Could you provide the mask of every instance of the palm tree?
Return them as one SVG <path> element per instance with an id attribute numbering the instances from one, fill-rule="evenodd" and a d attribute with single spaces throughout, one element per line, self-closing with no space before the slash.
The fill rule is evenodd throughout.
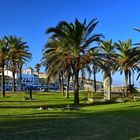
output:
<path id="1" fill-rule="evenodd" d="M 97 88 L 96 79 L 96 73 L 100 71 L 100 67 L 98 65 L 99 60 L 100 62 L 100 58 L 99 47 L 93 47 L 90 51 L 92 59 L 91 64 L 93 65 L 92 70 L 93 70 L 94 84 L 94 92 L 96 93 Z"/>
<path id="2" fill-rule="evenodd" d="M 11 66 L 13 77 L 13 84 L 12 91 L 15 92 L 15 73 L 17 72 L 19 61 L 22 62 L 21 64 L 21 66 L 24 61 L 25 62 L 26 62 L 31 59 L 31 54 L 28 50 L 29 48 L 30 47 L 26 45 L 26 42 L 24 42 L 23 43 L 22 38 L 18 38 L 15 36 L 8 36 L 10 37 L 6 37 L 6 38 L 10 51 L 9 53 Z"/>
<path id="3" fill-rule="evenodd" d="M 129 39 L 126 41 L 118 41 L 118 43 L 115 43 L 116 48 L 117 46 L 118 52 L 118 57 L 116 62 L 117 62 L 115 66 L 115 69 L 120 71 L 121 75 L 123 72 L 125 76 L 126 91 L 125 89 L 125 96 L 128 97 L 128 81 L 130 73 L 136 71 L 134 70 L 139 70 L 138 65 L 139 61 L 138 60 L 138 51 L 136 47 L 132 47 L 132 41 L 133 40 Z"/>
<path id="4" fill-rule="evenodd" d="M 137 57 L 137 60 L 135 60 L 139 63 L 138 64 L 140 63 L 140 47 L 136 47 L 136 49 L 137 55 L 136 53 Z M 140 67 L 138 68 L 137 69 L 137 74 L 138 72 L 137 81 L 140 77 Z M 132 74 L 133 78 L 133 86 L 134 84 L 134 71 L 132 71 L 133 73 L 132 72 L 133 76 Z M 139 66 L 140 65 L 138 65 L 138 66 Z"/>
<path id="5" fill-rule="evenodd" d="M 59 66 L 59 63 L 62 67 L 63 69 L 63 66 L 64 62 L 68 62 L 72 69 L 74 78 L 74 105 L 77 106 L 79 105 L 79 71 L 85 67 L 86 67 L 86 65 L 90 63 L 90 57 L 89 53 L 90 47 L 89 47 L 92 42 L 96 42 L 100 41 L 101 34 L 91 34 L 98 23 L 99 22 L 95 19 L 91 20 L 92 21 L 88 24 L 86 24 L 86 20 L 85 19 L 83 23 L 79 22 L 76 18 L 74 25 L 73 23 L 70 23 L 70 24 L 65 21 L 60 22 L 55 28 L 50 28 L 47 30 L 47 34 L 50 33 L 52 33 L 52 35 L 50 39 L 60 40 L 63 44 L 57 48 L 54 49 L 56 49 L 54 55 L 56 55 L 52 57 L 51 60 L 55 61 L 55 66 L 57 61 Z M 53 63 L 50 65 L 54 65 L 54 61 Z M 59 61 L 61 58 L 61 62 Z M 48 54 L 50 52 L 49 50 Z"/>
<path id="6" fill-rule="evenodd" d="M 138 60 L 139 62 L 140 56 L 140 48 L 138 47 L 136 51 L 137 51 Z M 132 28 L 135 30 L 139 32 L 140 32 L 140 28 Z M 133 45 L 139 46 L 140 44 L 140 43 L 136 43 Z M 140 72 L 137 77 L 137 81 L 138 80 L 140 76 Z M 128 80 L 130 81 L 130 79 Z M 139 70 L 138 71 L 139 73 Z M 134 76 L 134 73 L 133 74 Z M 129 82 L 129 83 L 130 83 L 131 82 Z M 134 84 L 133 83 L 133 85 L 134 85 Z"/>
<path id="7" fill-rule="evenodd" d="M 65 61 L 64 63 L 64 56 L 60 50 L 60 47 L 63 46 L 62 40 L 57 40 L 53 38 L 54 39 L 50 39 L 48 43 L 45 45 L 44 52 L 41 63 L 43 65 L 47 68 L 46 69 L 48 80 L 48 82 L 51 78 L 51 77 L 55 78 L 53 77 L 59 78 L 59 84 L 60 92 L 62 92 L 64 94 L 63 76 L 64 78 L 63 74 L 64 68 L 66 68 L 67 62 Z"/>
<path id="8" fill-rule="evenodd" d="M 115 56 L 116 56 L 115 51 L 115 47 L 112 41 L 113 40 L 108 40 L 106 41 L 102 41 L 100 45 L 101 49 L 100 52 L 101 50 L 101 55 L 100 53 L 101 57 L 99 63 L 98 63 L 104 74 L 103 80 L 104 92 L 104 97 L 106 100 L 110 100 L 111 98 L 111 89 L 112 79 L 111 72 L 113 68 L 114 64 Z"/>
<path id="9" fill-rule="evenodd" d="M 2 75 L 0 76 L 2 76 L 1 81 L 1 86 L 2 96 L 5 97 L 5 84 L 4 73 L 4 69 L 7 59 L 8 61 L 9 53 L 9 48 L 6 41 L 5 42 L 5 38 L 4 38 L 0 40 L 0 66 Z"/>

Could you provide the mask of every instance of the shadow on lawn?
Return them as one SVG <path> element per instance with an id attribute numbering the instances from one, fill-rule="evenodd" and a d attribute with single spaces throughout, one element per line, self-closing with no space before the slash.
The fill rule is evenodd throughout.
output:
<path id="1" fill-rule="evenodd" d="M 10 139 L 19 140 L 33 140 L 37 139 L 42 140 L 46 139 L 49 140 L 71 140 L 69 139 L 78 140 L 87 140 L 85 139 L 93 140 L 91 139 L 100 140 L 134 140 L 134 138 L 138 138 L 140 135 L 140 126 L 139 128 L 140 121 L 139 116 L 140 118 L 140 110 L 137 109 L 132 107 L 133 109 L 128 110 L 122 109 L 124 110 L 105 111 L 93 112 L 89 113 L 84 111 L 54 112 L 48 112 L 50 111 L 45 112 L 43 111 L 29 114 L 13 115 L 0 115 L 0 118 L 7 118 L 0 122 L 0 133 L 1 131 L 0 138 L 3 140 Z"/>
<path id="2" fill-rule="evenodd" d="M 45 108 L 50 108 L 55 109 L 60 108 L 58 109 L 62 108 L 61 109 L 67 106 L 68 105 L 72 107 L 73 107 L 73 104 L 71 103 L 55 104 L 47 104 L 46 100 L 44 101 L 45 100 L 41 100 L 37 101 L 0 101 L 0 102 L 4 102 L 9 103 L 7 102 L 11 103 L 9 102 L 14 103 L 28 103 L 24 105 L 13 105 L 15 104 L 11 105 L 2 105 L 1 104 L 0 109 L 8 108 L 7 109 L 9 108 L 10 109 L 14 108 L 12 109 L 25 108 L 38 108 L 43 106 Z M 85 107 L 89 107 L 87 106 L 92 107 L 96 106 L 105 105 L 103 106 L 108 105 L 118 104 L 120 103 L 112 102 L 97 102 L 88 104 L 84 103 L 80 103 L 80 108 Z M 139 107 L 140 105 L 140 104 L 138 105 L 130 105 L 129 108 L 132 108 Z M 122 105 L 120 108 L 127 108 L 129 107 L 126 107 Z M 35 102 L 38 102 L 36 103 L 38 104 L 34 105 L 31 104 Z"/>
<path id="3" fill-rule="evenodd" d="M 12 118 L 10 117 L 17 118 L 21 118 L 23 117 L 28 119 L 39 118 L 72 118 L 87 117 L 91 117 L 95 115 L 103 115 L 101 114 L 108 115 L 124 115 L 135 116 L 140 116 L 140 105 L 126 106 L 120 106 L 120 107 L 116 109 L 117 108 L 107 108 L 103 110 L 94 110 L 94 105 L 93 108 L 90 112 L 90 110 L 85 110 L 82 108 L 79 110 L 63 110 L 64 104 L 58 105 L 48 105 L 50 106 L 45 105 L 43 106 L 47 109 L 43 110 L 39 110 L 39 107 L 41 106 L 27 106 L 19 107 L 21 106 L 8 107 L 10 106 L 6 107 L 6 108 L 33 108 L 37 111 L 32 113 L 28 113 L 16 114 L 0 115 L 0 118 Z M 5 108 L 5 107 L 0 107 L 1 108 Z"/>
<path id="4" fill-rule="evenodd" d="M 6 109 L 10 108 L 8 109 L 12 108 L 10 109 L 14 108 L 12 109 L 16 108 L 14 109 L 19 108 L 38 108 L 42 106 L 46 108 L 53 108 L 51 109 L 58 108 L 63 108 L 67 106 L 68 105 L 73 106 L 73 104 L 71 103 L 55 104 L 50 105 L 52 104 L 47 104 L 47 101 L 46 104 L 42 104 L 42 101 L 36 102 L 39 104 L 35 105 L 31 105 L 29 104 L 36 101 L 30 101 L 32 102 L 28 101 L 6 101 L 8 104 L 8 102 L 19 103 L 27 103 L 30 105 L 25 104 L 27 105 L 4 105 L 0 106 L 0 109 L 2 109 L 6 108 L 4 109 L 8 108 Z M 113 104 L 111 103 L 97 103 L 87 104 L 83 103 L 85 104 L 80 104 L 80 107 L 93 106 L 94 108 L 94 105 L 102 105 Z"/>
<path id="5" fill-rule="evenodd" d="M 65 105 L 69 105 L 64 103 L 65 104 L 51 104 L 53 105 L 42 104 L 42 102 L 40 102 L 36 105 L 26 105 L 28 104 L 24 105 L 4 105 L 0 106 L 0 109 L 5 109 L 3 108 L 7 109 L 5 108 L 9 109 L 7 108 L 11 109 L 22 108 L 38 108 L 43 106 L 43 107 L 47 109 L 48 108 L 53 108 L 51 109 L 58 108 L 63 108 L 67 106 Z M 71 105 L 72 107 L 72 104 L 68 104 Z M 30 104 L 30 103 L 29 102 L 29 104 Z"/>

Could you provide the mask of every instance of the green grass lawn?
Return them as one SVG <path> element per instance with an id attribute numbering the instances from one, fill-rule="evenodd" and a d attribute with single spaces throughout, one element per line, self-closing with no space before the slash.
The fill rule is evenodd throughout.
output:
<path id="1" fill-rule="evenodd" d="M 59 93 L 37 93 L 33 94 L 33 98 L 37 99 L 33 101 L 25 101 L 24 97 L 29 95 L 21 94 L 17 94 L 13 95 L 8 93 L 5 98 L 0 97 L 0 140 L 140 140 L 140 102 L 128 102 L 124 103 L 104 104 L 85 104 L 84 101 L 81 101 L 81 105 L 80 110 L 63 110 L 62 108 L 67 105 L 72 105 L 73 101 L 72 93 L 70 99 L 65 99 L 65 97 Z M 39 106 L 43 106 L 52 110 L 45 109 L 47 110 L 38 110 Z M 80 99 L 84 98 L 80 94 Z"/>

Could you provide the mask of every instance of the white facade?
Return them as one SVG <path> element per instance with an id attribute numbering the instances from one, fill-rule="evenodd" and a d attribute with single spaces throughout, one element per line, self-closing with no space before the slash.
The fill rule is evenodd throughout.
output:
<path id="1" fill-rule="evenodd" d="M 4 76 L 11 77 L 12 79 L 13 75 L 12 77 L 12 71 L 8 70 L 4 70 Z M 17 74 L 16 72 L 15 77 L 17 80 Z M 1 72 L 0 75 L 2 75 Z"/>
<path id="2" fill-rule="evenodd" d="M 30 67 L 26 68 L 28 69 L 23 70 L 23 72 L 21 73 L 26 74 L 30 74 L 28 75 L 33 74 L 34 74 L 34 70 Z"/>
<path id="3" fill-rule="evenodd" d="M 22 84 L 29 86 L 38 86 L 39 84 L 39 77 L 37 75 L 33 74 L 22 74 Z"/>
<path id="4" fill-rule="evenodd" d="M 34 72 L 32 68 L 30 67 L 29 67 L 23 71 L 22 76 L 22 87 L 25 88 L 23 87 L 34 86 L 39 86 L 39 79 L 38 75 L 34 74 Z M 10 70 L 6 70 L 5 69 L 4 74 L 6 77 L 10 77 L 8 81 L 5 83 L 7 88 L 8 86 L 11 90 L 12 84 L 13 86 L 13 82 L 12 77 L 13 79 L 12 72 Z M 19 78 L 20 75 L 16 73 L 15 76 L 16 82 L 16 86 L 19 87 L 19 82 L 20 76 Z M 1 72 L 0 74 L 1 76 Z"/>
<path id="5" fill-rule="evenodd" d="M 23 70 L 22 75 L 22 84 L 26 86 L 38 86 L 39 84 L 39 79 L 38 75 L 35 74 L 34 70 L 30 67 L 26 68 L 28 69 Z"/>

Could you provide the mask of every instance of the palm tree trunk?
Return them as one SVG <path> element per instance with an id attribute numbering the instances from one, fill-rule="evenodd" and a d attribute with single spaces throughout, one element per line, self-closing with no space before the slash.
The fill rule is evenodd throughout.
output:
<path id="1" fill-rule="evenodd" d="M 109 76 L 108 79 L 109 77 L 108 81 L 109 79 L 108 84 L 107 96 L 107 100 L 110 100 L 111 98 L 111 80 Z"/>
<path id="2" fill-rule="evenodd" d="M 129 71 L 129 92 L 132 93 L 132 90 L 133 86 L 131 82 L 131 71 Z"/>
<path id="3" fill-rule="evenodd" d="M 64 79 L 62 75 L 61 85 L 62 93 L 62 95 L 64 95 Z"/>
<path id="4" fill-rule="evenodd" d="M 110 73 L 106 72 L 104 75 L 104 82 L 103 80 L 104 88 L 104 99 L 106 100 L 110 100 L 111 98 L 111 77 Z"/>
<path id="5" fill-rule="evenodd" d="M 15 71 L 12 72 L 13 80 L 12 91 L 14 94 L 15 90 Z"/>
<path id="6" fill-rule="evenodd" d="M 70 78 L 70 74 L 68 74 L 67 81 L 67 85 L 66 94 L 66 98 L 69 98 L 69 88 Z"/>
<path id="7" fill-rule="evenodd" d="M 126 70 L 125 75 L 125 81 L 126 85 L 125 92 L 125 96 L 128 97 L 128 72 Z"/>
<path id="8" fill-rule="evenodd" d="M 96 93 L 97 86 L 96 85 L 96 68 L 94 66 L 93 70 L 94 80 L 94 92 Z"/>
<path id="9" fill-rule="evenodd" d="M 79 70 L 75 70 L 74 75 L 74 106 L 77 107 L 79 106 Z"/>
<path id="10" fill-rule="evenodd" d="M 2 96 L 5 97 L 5 86 L 4 73 L 4 66 L 0 67 L 2 68 L 2 73 L 1 86 Z"/>
<path id="11" fill-rule="evenodd" d="M 131 86 L 131 72 L 129 72 L 129 86 Z"/>
<path id="12" fill-rule="evenodd" d="M 62 81 L 61 80 L 61 76 L 59 76 L 59 87 L 60 93 L 62 91 L 61 86 Z"/>
<path id="13" fill-rule="evenodd" d="M 20 91 L 22 91 L 22 66 L 19 70 L 20 75 L 19 79 Z"/>

